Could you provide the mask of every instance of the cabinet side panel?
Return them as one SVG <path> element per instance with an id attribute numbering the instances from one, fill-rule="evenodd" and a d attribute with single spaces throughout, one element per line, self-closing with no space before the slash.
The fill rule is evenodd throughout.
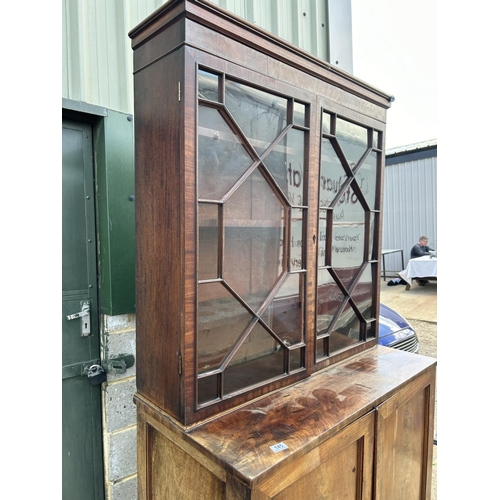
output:
<path id="1" fill-rule="evenodd" d="M 148 458 L 148 465 L 150 469 L 150 491 L 152 500 L 168 499 L 177 500 L 190 500 L 194 498 L 201 500 L 221 500 L 225 498 L 225 484 L 200 463 L 151 426 L 150 431 L 150 454 Z"/>
<path id="2" fill-rule="evenodd" d="M 137 366 L 137 391 L 180 420 L 180 379 L 179 370 L 181 350 L 183 280 L 183 216 L 181 208 L 184 204 L 181 175 L 182 155 L 180 147 L 183 113 L 178 97 L 183 65 L 183 54 L 181 49 L 135 74 L 135 90 L 136 252 Z"/>

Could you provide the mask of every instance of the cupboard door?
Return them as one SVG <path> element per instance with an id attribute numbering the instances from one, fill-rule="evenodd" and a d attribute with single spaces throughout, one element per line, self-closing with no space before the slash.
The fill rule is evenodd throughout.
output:
<path id="1" fill-rule="evenodd" d="M 367 500 L 372 498 L 372 484 L 374 440 L 374 412 L 372 411 L 354 422 L 344 429 L 300 458 L 296 460 L 264 482 L 252 495 L 252 499 L 259 500 L 318 500 L 340 498 L 347 500 Z"/>
<path id="2" fill-rule="evenodd" d="M 377 408 L 376 484 L 376 498 L 387 500 L 430 500 L 432 474 L 431 476 L 434 420 L 435 390 L 435 366 L 432 371 L 411 383 Z"/>

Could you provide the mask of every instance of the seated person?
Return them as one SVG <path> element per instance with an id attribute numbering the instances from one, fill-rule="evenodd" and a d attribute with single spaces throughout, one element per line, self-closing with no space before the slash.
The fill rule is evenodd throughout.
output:
<path id="1" fill-rule="evenodd" d="M 431 255 L 435 250 L 428 246 L 428 236 L 423 235 L 419 237 L 419 242 L 412 247 L 411 252 L 411 258 L 415 258 L 420 257 L 426 255 Z"/>
<path id="2" fill-rule="evenodd" d="M 428 237 L 424 235 L 419 237 L 419 242 L 413 246 L 411 250 L 411 254 L 410 258 L 416 258 L 421 257 L 425 255 L 431 255 L 435 254 L 435 250 L 428 246 Z M 417 281 L 419 285 L 424 286 L 428 283 L 428 280 L 418 279 Z"/>

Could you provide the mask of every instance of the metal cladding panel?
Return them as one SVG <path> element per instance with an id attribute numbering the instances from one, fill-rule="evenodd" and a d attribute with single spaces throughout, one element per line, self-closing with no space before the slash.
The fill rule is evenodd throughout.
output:
<path id="1" fill-rule="evenodd" d="M 328 0 L 210 0 L 215 4 L 247 20 L 302 49 L 326 61 L 329 60 L 328 6 Z"/>
<path id="2" fill-rule="evenodd" d="M 95 134 L 99 138 L 96 142 L 97 182 L 98 187 L 97 196 L 99 244 L 100 309 L 103 314 L 115 315 L 135 312 L 135 217 L 134 152 L 133 123 L 130 115 L 109 110 L 106 119 L 102 121 Z"/>
<path id="3" fill-rule="evenodd" d="M 63 0 L 62 5 L 62 97 L 101 106 L 126 113 L 133 113 L 133 57 L 128 32 L 165 3 L 165 0 L 87 0 L 83 1 Z M 212 0 L 213 3 L 282 38 L 328 62 L 329 46 L 328 21 L 328 0 Z"/>
<path id="4" fill-rule="evenodd" d="M 62 97 L 128 113 L 133 113 L 133 82 L 132 78 L 133 52 L 130 47 L 129 31 L 163 4 L 165 0 L 87 0 L 83 1 L 63 0 L 62 5 Z"/>
<path id="5" fill-rule="evenodd" d="M 430 157 L 405 161 L 405 155 L 401 156 L 400 162 L 385 166 L 384 183 L 383 228 L 382 249 L 403 249 L 405 268 L 409 260 L 411 247 L 417 243 L 420 235 L 427 235 L 429 239 L 429 246 L 438 250 L 437 227 L 437 149 L 435 149 L 435 155 Z M 388 254 L 385 258 L 387 271 L 399 271 L 401 266 L 400 254 Z"/>

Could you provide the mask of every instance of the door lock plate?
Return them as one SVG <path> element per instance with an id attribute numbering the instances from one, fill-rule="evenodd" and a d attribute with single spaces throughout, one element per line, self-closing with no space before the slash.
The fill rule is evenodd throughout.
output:
<path id="1" fill-rule="evenodd" d="M 81 337 L 88 337 L 91 333 L 90 310 L 90 301 L 84 301 L 80 303 L 82 308 L 81 311 L 70 315 L 66 316 L 67 320 L 71 320 L 81 318 Z"/>

